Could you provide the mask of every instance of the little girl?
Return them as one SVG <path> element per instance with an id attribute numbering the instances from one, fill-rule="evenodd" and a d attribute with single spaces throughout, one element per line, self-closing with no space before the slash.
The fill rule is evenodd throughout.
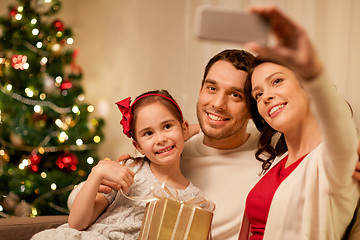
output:
<path id="1" fill-rule="evenodd" d="M 186 200 L 200 195 L 200 190 L 189 182 L 180 171 L 180 158 L 184 145 L 184 141 L 189 135 L 189 125 L 183 118 L 181 110 L 175 101 L 166 90 L 147 92 L 137 97 L 131 106 L 129 97 L 116 103 L 124 116 L 120 122 L 124 130 L 124 134 L 133 139 L 133 144 L 138 151 L 145 156 L 134 160 L 129 160 L 121 164 L 115 161 L 102 160 L 93 168 L 86 181 L 77 195 L 71 208 L 68 223 L 57 228 L 44 231 L 33 236 L 32 240 L 44 239 L 138 239 L 140 229 L 146 203 L 128 199 L 118 190 L 122 190 L 132 197 L 151 195 L 151 187 L 156 183 L 166 181 L 167 185 L 177 189 L 179 196 L 179 200 Z M 99 186 L 103 180 L 117 183 L 119 187 L 108 194 L 98 193 Z"/>

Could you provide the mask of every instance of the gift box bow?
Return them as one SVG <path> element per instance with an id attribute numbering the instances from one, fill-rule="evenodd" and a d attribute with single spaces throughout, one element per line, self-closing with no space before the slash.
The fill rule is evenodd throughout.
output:
<path id="1" fill-rule="evenodd" d="M 138 201 L 147 203 L 163 199 L 167 199 L 175 201 L 181 204 L 188 204 L 193 206 L 194 207 L 211 212 L 215 211 L 215 206 L 214 202 L 210 201 L 206 197 L 202 196 L 196 196 L 187 200 L 182 200 L 184 201 L 179 200 L 179 197 L 178 192 L 176 189 L 170 188 L 166 185 L 166 181 L 162 183 L 156 183 L 151 187 L 151 191 L 152 195 L 148 196 L 140 196 L 136 197 L 128 196 L 121 190 L 120 190 L 123 195 L 127 198 L 134 201 Z"/>

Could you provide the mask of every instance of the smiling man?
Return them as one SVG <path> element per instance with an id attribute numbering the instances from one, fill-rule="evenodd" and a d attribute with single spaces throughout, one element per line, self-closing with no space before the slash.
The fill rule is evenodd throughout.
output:
<path id="1" fill-rule="evenodd" d="M 246 196 L 251 187 L 258 181 L 261 168 L 261 163 L 254 158 L 255 150 L 257 146 L 257 130 L 248 127 L 249 115 L 244 98 L 244 85 L 253 57 L 250 53 L 240 50 L 225 50 L 213 57 L 206 66 L 197 104 L 197 117 L 200 124 L 201 132 L 186 142 L 181 163 L 183 171 L 186 177 L 202 190 L 207 198 L 215 202 L 216 206 L 212 227 L 212 239 L 237 239 L 241 224 Z"/>

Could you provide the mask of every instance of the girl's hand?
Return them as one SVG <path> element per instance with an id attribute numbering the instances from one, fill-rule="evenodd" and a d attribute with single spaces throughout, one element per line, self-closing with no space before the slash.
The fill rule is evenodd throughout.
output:
<path id="1" fill-rule="evenodd" d="M 135 174 L 127 167 L 121 164 L 118 161 L 102 160 L 91 170 L 91 175 L 95 175 L 97 177 L 103 182 L 110 182 L 112 183 L 112 187 L 118 190 L 122 188 L 124 192 L 127 192 L 130 186 L 133 184 L 134 180 L 134 176 Z"/>
<path id="2" fill-rule="evenodd" d="M 268 57 L 279 61 L 292 69 L 303 79 L 309 81 L 317 77 L 322 72 L 322 65 L 318 58 L 311 42 L 305 30 L 282 12 L 274 6 L 259 6 L 250 8 L 250 11 L 260 15 L 269 21 L 276 43 L 272 46 L 267 47 L 254 42 L 247 43 L 245 47 L 252 51 L 253 51 L 264 57 Z"/>
<path id="3" fill-rule="evenodd" d="M 113 189 L 119 190 L 118 185 L 117 183 L 113 182 L 103 179 L 99 188 L 98 192 L 103 193 L 110 193 L 112 190 Z M 129 154 L 123 154 L 119 156 L 119 157 L 116 161 L 120 163 L 123 161 L 128 159 L 131 158 Z"/>

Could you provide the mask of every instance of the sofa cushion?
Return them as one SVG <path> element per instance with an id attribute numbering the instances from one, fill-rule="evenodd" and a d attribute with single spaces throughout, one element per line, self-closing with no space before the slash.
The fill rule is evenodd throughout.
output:
<path id="1" fill-rule="evenodd" d="M 54 228 L 58 226 L 67 222 L 68 216 L 64 215 L 59 215 L 57 216 L 50 216 L 28 217 L 18 217 L 4 218 L 0 218 L 0 231 L 2 240 L 27 240 L 31 238 L 34 234 L 43 230 Z"/>

